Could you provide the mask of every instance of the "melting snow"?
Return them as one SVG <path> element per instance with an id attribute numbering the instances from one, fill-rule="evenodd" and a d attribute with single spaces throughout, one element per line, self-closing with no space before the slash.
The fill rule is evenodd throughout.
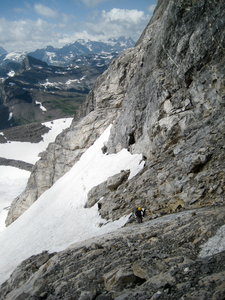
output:
<path id="1" fill-rule="evenodd" d="M 81 82 L 77 79 L 73 80 L 70 80 L 70 79 L 65 83 L 68 85 L 69 85 L 76 82 L 79 83 Z"/>
<path id="2" fill-rule="evenodd" d="M 13 114 L 14 113 L 10 112 L 8 118 L 7 122 L 8 120 L 9 122 L 12 118 Z"/>
<path id="3" fill-rule="evenodd" d="M 57 135 L 64 129 L 70 126 L 71 122 L 72 122 L 72 118 L 66 118 L 64 119 L 60 119 L 49 122 L 47 122 L 42 124 L 52 129 L 49 132 L 43 135 L 43 141 L 42 141 L 38 143 L 20 142 L 10 142 L 3 144 L 0 143 L 0 156 L 8 159 L 12 159 L 21 160 L 33 164 L 39 159 L 38 154 L 46 149 L 49 143 L 54 141 Z"/>
<path id="4" fill-rule="evenodd" d="M 89 238 L 110 232 L 122 226 L 126 221 L 128 217 L 124 217 L 115 222 L 110 222 L 100 227 L 99 223 L 106 223 L 106 221 L 99 216 L 97 204 L 91 208 L 85 209 L 84 206 L 87 200 L 87 194 L 90 189 L 104 181 L 109 177 L 125 169 L 131 169 L 130 178 L 143 168 L 143 162 L 140 165 L 141 155 L 132 155 L 125 149 L 116 154 L 107 155 L 102 153 L 101 149 L 109 136 L 110 126 L 95 143 L 85 152 L 77 163 L 47 191 L 41 195 L 37 201 L 21 216 L 0 234 L 0 283 L 7 279 L 16 266 L 23 260 L 46 249 L 50 252 L 63 250 L 73 243 L 83 241 Z"/>
<path id="5" fill-rule="evenodd" d="M 9 207 L 11 204 L 12 200 L 22 193 L 26 185 L 28 179 L 30 175 L 30 172 L 28 171 L 18 169 L 18 168 L 6 166 L 0 166 L 0 232 L 5 229 L 5 219 L 6 219 Z"/>
<path id="6" fill-rule="evenodd" d="M 40 109 L 44 111 L 47 111 L 47 109 L 43 106 L 41 102 L 36 101 L 34 102 L 38 105 L 40 105 Z"/>
<path id="7" fill-rule="evenodd" d="M 11 70 L 11 71 L 6 74 L 10 77 L 13 77 L 15 74 L 15 72 Z"/>

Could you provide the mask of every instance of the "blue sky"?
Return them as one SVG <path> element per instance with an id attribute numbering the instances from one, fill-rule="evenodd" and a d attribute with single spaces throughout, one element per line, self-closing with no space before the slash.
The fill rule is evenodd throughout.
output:
<path id="1" fill-rule="evenodd" d="M 111 37 L 129 36 L 136 41 L 138 39 L 151 17 L 157 0 L 66 0 L 30 0 L 25 1 L 19 0 L 8 0 L 1 3 L 0 14 L 0 45 L 9 52 L 12 51 L 31 51 L 51 45 L 55 47 L 60 47 L 79 39 L 101 40 L 104 41 Z"/>

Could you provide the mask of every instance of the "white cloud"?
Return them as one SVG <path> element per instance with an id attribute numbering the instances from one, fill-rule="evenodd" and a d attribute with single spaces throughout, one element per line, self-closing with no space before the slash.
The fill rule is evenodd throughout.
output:
<path id="1" fill-rule="evenodd" d="M 35 8 L 36 13 L 40 15 L 45 17 L 49 17 L 55 19 L 59 16 L 58 15 L 57 11 L 55 11 L 50 8 L 39 3 L 35 3 L 34 10 Z"/>
<path id="2" fill-rule="evenodd" d="M 150 18 L 150 16 L 144 14 L 144 12 L 136 10 L 121 9 L 113 8 L 111 11 L 107 12 L 103 10 L 101 17 L 97 19 L 96 23 L 91 22 L 85 24 L 85 28 L 88 33 L 96 37 L 107 38 L 111 37 L 128 36 L 136 40 L 139 38 Z"/>
<path id="3" fill-rule="evenodd" d="M 72 17 L 73 19 L 73 16 L 63 13 L 62 14 L 62 20 L 64 23 L 68 23 L 69 22 Z"/>
<path id="4" fill-rule="evenodd" d="M 32 51 L 38 48 L 41 48 L 47 45 L 55 44 L 61 36 L 61 34 L 55 32 L 56 25 L 47 22 L 39 18 L 37 21 L 32 21 L 28 19 L 27 20 L 10 22 L 1 17 L 0 22 L 0 44 L 5 47 L 8 52 L 13 50 L 18 51 Z"/>
<path id="5" fill-rule="evenodd" d="M 151 5 L 146 9 L 151 13 L 153 13 L 156 6 L 156 4 L 152 5 Z"/>
<path id="6" fill-rule="evenodd" d="M 43 48 L 49 45 L 56 47 L 61 47 L 80 38 L 94 40 L 100 40 L 105 41 L 112 37 L 116 37 L 125 36 L 133 38 L 135 42 L 140 36 L 150 19 L 150 15 L 145 15 L 143 11 L 113 8 L 113 9 L 107 12 L 104 9 L 99 15 L 96 11 L 89 20 L 88 22 L 76 22 L 76 18 L 72 15 L 68 15 L 62 12 L 60 15 L 60 22 L 54 23 L 40 18 L 35 21 L 28 19 L 14 22 L 8 21 L 4 18 L 0 18 L 0 44 L 8 51 L 26 51 L 30 52 L 39 48 Z M 35 4 L 36 10 L 43 8 L 41 13 L 45 16 L 58 17 L 59 21 L 59 14 L 56 12 L 40 4 Z"/>
<path id="7" fill-rule="evenodd" d="M 117 22 L 126 22 L 130 23 L 137 24 L 143 20 L 144 14 L 144 13 L 145 12 L 136 10 L 120 9 L 114 8 L 109 12 L 108 13 L 103 10 L 102 13 L 103 18 L 104 18 L 107 23 L 116 21 Z"/>
<path id="8" fill-rule="evenodd" d="M 16 7 L 12 9 L 17 13 L 25 14 L 30 13 L 28 12 L 32 10 L 32 9 L 31 5 L 25 1 L 23 1 L 23 6 L 19 7 Z M 18 4 L 20 4 L 19 2 Z"/>

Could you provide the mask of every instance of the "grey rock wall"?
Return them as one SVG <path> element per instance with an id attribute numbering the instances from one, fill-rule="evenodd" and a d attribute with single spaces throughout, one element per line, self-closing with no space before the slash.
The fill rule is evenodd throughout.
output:
<path id="1" fill-rule="evenodd" d="M 107 147 L 109 153 L 119 152 L 123 148 L 127 148 L 133 153 L 141 153 L 146 161 L 146 166 L 144 170 L 128 183 L 121 185 L 119 189 L 108 197 L 104 202 L 110 201 L 112 208 L 103 205 L 101 211 L 102 217 L 115 218 L 123 211 L 125 215 L 130 212 L 133 207 L 140 205 L 148 208 L 146 213 L 152 217 L 166 213 L 224 202 L 224 134 L 225 130 L 224 61 L 225 54 L 224 49 L 224 3 L 220 1 L 159 1 L 155 16 L 146 29 L 138 43 L 138 47 L 145 49 L 143 59 L 129 85 L 122 106 L 121 112 L 114 124 Z"/>
<path id="2" fill-rule="evenodd" d="M 196 121 L 196 128 L 201 129 L 200 123 L 212 123 L 215 113 L 224 108 L 224 21 L 224 3 L 220 1 L 159 1 L 159 6 L 156 10 L 161 12 L 161 16 L 155 22 L 151 21 L 137 45 L 144 50 L 143 59 L 129 85 L 122 106 L 122 111 L 113 127 L 108 148 L 108 152 L 116 152 L 123 148 L 130 147 L 131 151 L 143 153 L 146 157 L 161 153 L 172 144 L 176 145 L 179 140 L 187 140 L 186 134 L 192 130 Z M 162 11 L 159 9 L 167 4 L 166 10 Z"/>

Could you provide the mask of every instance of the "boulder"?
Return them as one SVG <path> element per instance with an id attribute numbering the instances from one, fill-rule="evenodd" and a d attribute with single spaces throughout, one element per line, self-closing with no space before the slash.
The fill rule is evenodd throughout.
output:
<path id="1" fill-rule="evenodd" d="M 127 180 L 130 174 L 130 170 L 125 170 L 127 171 L 122 170 L 119 174 L 115 174 L 115 175 L 110 177 L 107 179 L 107 183 L 106 184 L 108 189 L 111 190 L 116 190 L 121 184 Z"/>

